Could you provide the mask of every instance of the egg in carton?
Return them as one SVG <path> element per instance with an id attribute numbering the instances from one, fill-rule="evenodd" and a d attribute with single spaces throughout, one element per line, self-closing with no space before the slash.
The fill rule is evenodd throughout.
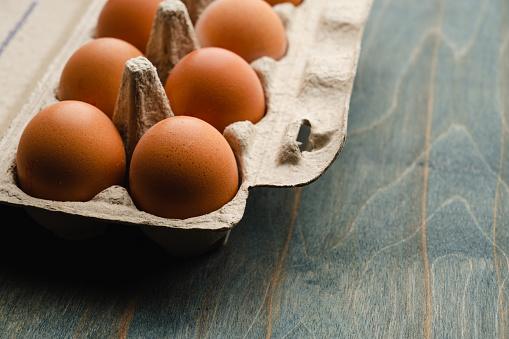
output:
<path id="1" fill-rule="evenodd" d="M 57 56 L 0 142 L 0 202 L 23 207 L 32 218 L 61 237 L 73 240 L 85 239 L 103 233 L 110 223 L 140 227 L 147 236 L 173 254 L 180 256 L 192 256 L 202 254 L 226 243 L 230 230 L 242 219 L 250 189 L 258 186 L 291 187 L 306 185 L 319 178 L 339 155 L 346 138 L 349 103 L 357 67 L 363 30 L 371 7 L 371 0 L 305 0 L 298 6 L 287 3 L 274 6 L 284 25 L 288 44 L 286 55 L 279 61 L 264 56 L 251 63 L 263 85 L 266 102 L 266 114 L 256 125 L 246 120 L 228 125 L 223 134 L 232 148 L 238 163 L 241 180 L 237 194 L 230 202 L 214 212 L 182 220 L 162 218 L 137 209 L 126 188 L 121 186 L 111 186 L 86 202 L 44 200 L 29 196 L 20 189 L 16 171 L 16 148 L 26 124 L 43 108 L 58 101 L 55 94 L 63 67 L 74 51 L 94 37 L 95 23 L 106 0 L 95 0 L 73 32 L 68 42 Z M 145 56 L 132 59 L 126 63 L 113 119 L 123 139 L 128 160 L 141 136 L 154 124 L 173 115 L 162 84 L 175 64 L 187 54 L 200 47 L 192 25 L 210 0 L 165 0 L 159 5 Z M 301 151 L 298 136 L 303 124 L 310 128 L 309 141 L 313 147 L 310 151 Z"/>

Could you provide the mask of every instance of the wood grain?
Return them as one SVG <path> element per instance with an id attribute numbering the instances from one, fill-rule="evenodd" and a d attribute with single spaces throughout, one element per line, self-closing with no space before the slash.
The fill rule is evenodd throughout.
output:
<path id="1" fill-rule="evenodd" d="M 490 0 L 375 0 L 364 36 L 362 53 L 351 101 L 348 134 L 343 151 L 330 169 L 318 181 L 301 188 L 254 188 L 250 193 L 244 218 L 231 233 L 227 244 L 214 252 L 196 258 L 180 259 L 170 256 L 135 229 L 112 227 L 105 236 L 81 242 L 60 240 L 31 221 L 22 210 L 0 206 L 3 221 L 0 230 L 0 338 L 426 338 L 509 338 L 509 295 L 507 285 L 509 273 L 509 79 L 509 2 Z"/>

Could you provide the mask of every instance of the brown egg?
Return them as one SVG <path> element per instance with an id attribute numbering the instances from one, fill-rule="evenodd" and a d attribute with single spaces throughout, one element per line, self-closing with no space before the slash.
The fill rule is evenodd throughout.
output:
<path id="1" fill-rule="evenodd" d="M 58 100 L 75 100 L 87 102 L 97 107 L 111 118 L 113 114 L 116 102 L 125 64 L 129 59 L 144 55 L 139 50 L 132 45 L 122 40 L 114 38 L 99 38 L 91 41 L 85 44 L 75 51 L 66 64 L 61 75 L 58 91 Z"/>
<path id="2" fill-rule="evenodd" d="M 278 61 L 286 53 L 286 39 L 284 26 L 276 13 L 268 3 L 262 0 L 216 0 L 207 6 L 198 18 L 195 27 L 197 37 L 202 47 L 221 47 L 237 53 L 249 63 L 265 55 Z"/>
<path id="3" fill-rule="evenodd" d="M 108 0 L 104 6 L 100 14 L 96 29 L 96 37 L 115 37 L 126 41 L 132 44 L 144 53 L 149 39 L 153 23 L 159 4 L 162 0 Z"/>
<path id="4" fill-rule="evenodd" d="M 217 210 L 232 199 L 236 194 L 238 187 L 238 172 L 235 157 L 227 141 L 214 127 L 200 119 L 184 116 L 178 116 L 165 119 L 151 127 L 140 139 L 132 155 L 129 177 L 131 195 L 136 205 L 139 209 L 161 217 L 182 219 L 202 215 Z"/>
<path id="5" fill-rule="evenodd" d="M 291 3 L 296 6 L 300 5 L 302 2 L 302 0 L 264 0 L 266 1 L 272 6 L 283 3 Z"/>
<path id="6" fill-rule="evenodd" d="M 102 112 L 94 106 L 78 101 L 64 101 L 46 107 L 33 117 L 24 130 L 18 145 L 16 163 L 20 186 L 24 192 L 34 197 L 45 199 L 63 201 L 87 201 L 103 190 L 113 185 L 123 185 L 126 168 L 126 160 L 124 148 L 120 135 L 111 120 Z"/>
<path id="7" fill-rule="evenodd" d="M 175 115 L 187 115 L 197 117 L 206 121 L 215 127 L 222 133 L 225 127 L 234 122 L 248 120 L 255 123 L 262 119 L 265 109 L 265 102 L 263 89 L 260 81 L 255 72 L 247 62 L 235 53 L 221 48 L 210 47 L 200 49 L 190 53 L 178 62 L 171 72 L 165 85 L 165 90 L 169 100 L 171 108 Z"/>

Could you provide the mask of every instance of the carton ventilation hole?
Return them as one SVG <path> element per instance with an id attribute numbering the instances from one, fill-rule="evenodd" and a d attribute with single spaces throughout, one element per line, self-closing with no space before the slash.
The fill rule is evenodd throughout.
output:
<path id="1" fill-rule="evenodd" d="M 307 151 L 309 152 L 313 150 L 313 144 L 311 140 L 310 141 L 311 127 L 309 121 L 305 120 L 303 120 L 300 126 L 299 132 L 296 141 L 298 142 L 300 151 L 302 152 Z"/>

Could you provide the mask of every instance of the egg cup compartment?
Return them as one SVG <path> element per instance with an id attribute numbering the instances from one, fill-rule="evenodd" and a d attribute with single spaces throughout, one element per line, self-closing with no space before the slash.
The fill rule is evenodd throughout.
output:
<path id="1" fill-rule="evenodd" d="M 261 186 L 291 187 L 305 185 L 319 178 L 338 156 L 345 142 L 349 102 L 358 61 L 363 30 L 372 0 L 305 0 L 297 8 L 290 4 L 282 4 L 274 7 L 284 22 L 288 44 L 287 55 L 278 61 L 265 57 L 251 63 L 261 80 L 265 92 L 267 109 L 264 118 L 256 124 L 246 121 L 234 123 L 226 128 L 223 134 L 234 151 L 241 175 L 241 184 L 235 197 L 220 209 L 209 214 L 182 220 L 161 218 L 137 209 L 125 187 L 113 186 L 101 192 L 88 202 L 52 201 L 34 198 L 24 193 L 17 184 L 15 164 L 17 144 L 26 124 L 41 109 L 57 101 L 55 93 L 63 67 L 74 51 L 93 38 L 95 23 L 106 0 L 94 0 L 67 43 L 54 60 L 0 142 L 0 203 L 24 207 L 31 216 L 56 234 L 68 239 L 82 239 L 99 234 L 110 222 L 139 227 L 154 241 L 174 255 L 189 256 L 204 253 L 225 243 L 231 230 L 242 218 L 250 188 Z M 179 0 L 167 0 L 160 4 L 147 50 L 147 58 L 132 58 L 126 65 L 116 109 L 113 119 L 123 137 L 129 159 L 135 144 L 146 130 L 155 123 L 172 114 L 159 78 L 165 80 L 174 64 L 186 54 L 198 47 L 191 24 L 210 0 L 185 0 L 188 10 Z M 312 144 L 312 151 L 300 151 L 298 135 L 302 125 L 310 126 L 309 140 Z"/>

